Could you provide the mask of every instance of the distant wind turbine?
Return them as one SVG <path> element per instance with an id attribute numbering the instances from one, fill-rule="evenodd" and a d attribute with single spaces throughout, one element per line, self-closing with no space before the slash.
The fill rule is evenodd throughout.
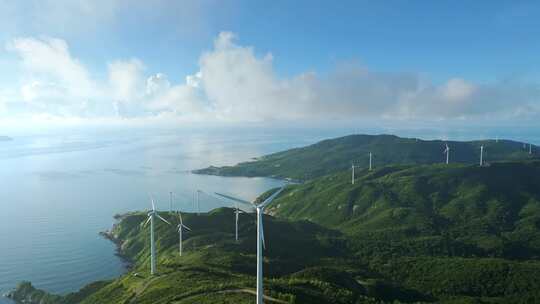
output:
<path id="1" fill-rule="evenodd" d="M 197 212 L 197 215 L 200 215 L 200 199 L 199 195 L 201 191 L 202 192 L 201 190 L 196 190 L 193 194 L 193 210 Z"/>
<path id="2" fill-rule="evenodd" d="M 481 145 L 480 150 L 480 166 L 483 166 L 483 155 L 484 147 L 485 146 Z"/>
<path id="3" fill-rule="evenodd" d="M 173 193 L 171 190 L 170 195 L 170 212 L 172 215 L 173 209 Z"/>
<path id="4" fill-rule="evenodd" d="M 533 144 L 529 143 L 529 152 L 530 156 L 532 153 L 532 145 Z"/>
<path id="5" fill-rule="evenodd" d="M 191 229 L 185 225 L 183 223 L 181 212 L 178 212 L 179 218 L 180 223 L 177 226 L 177 227 L 179 234 L 179 255 L 182 256 L 183 248 L 183 230 L 184 228 L 188 230 L 189 231 L 191 231 Z"/>
<path id="6" fill-rule="evenodd" d="M 148 213 L 148 218 L 144 224 L 145 228 L 149 221 L 150 223 L 150 239 L 151 245 L 150 243 L 151 255 L 151 275 L 154 275 L 156 272 L 156 253 L 154 232 L 155 230 L 155 217 L 157 217 L 166 223 L 170 225 L 170 223 L 158 214 L 158 213 L 155 208 L 154 198 L 151 198 L 152 209 L 153 210 Z"/>
<path id="7" fill-rule="evenodd" d="M 373 170 L 372 169 L 372 152 L 370 152 L 369 155 L 369 171 Z"/>
<path id="8" fill-rule="evenodd" d="M 353 161 L 351 166 L 352 170 L 352 177 L 351 181 L 352 185 L 354 185 L 355 179 L 355 168 L 354 163 Z"/>
<path id="9" fill-rule="evenodd" d="M 263 218 L 264 208 L 270 204 L 285 188 L 288 185 L 283 185 L 280 189 L 276 191 L 269 197 L 266 200 L 259 204 L 255 204 L 255 202 L 250 202 L 227 195 L 218 193 L 215 194 L 236 202 L 244 204 L 256 209 L 257 215 L 257 276 L 256 283 L 257 281 L 256 294 L 256 304 L 263 304 L 263 261 L 262 251 L 265 246 L 263 226 Z"/>
<path id="10" fill-rule="evenodd" d="M 199 194 L 200 196 L 200 190 L 197 190 L 196 195 L 197 212 L 197 215 L 200 215 L 200 199 Z"/>
<path id="11" fill-rule="evenodd" d="M 450 149 L 447 143 L 445 149 L 443 152 L 445 155 L 446 153 L 446 164 L 449 164 L 449 157 Z"/>

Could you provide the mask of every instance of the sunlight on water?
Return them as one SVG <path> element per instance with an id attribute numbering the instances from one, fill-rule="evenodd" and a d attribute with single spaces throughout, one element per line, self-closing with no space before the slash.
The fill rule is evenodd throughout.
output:
<path id="1" fill-rule="evenodd" d="M 152 134 L 78 135 L 64 135 L 17 137 L 14 141 L 0 143 L 0 177 L 2 184 L 0 203 L 3 211 L 0 215 L 0 292 L 4 293 L 22 280 L 30 280 L 38 287 L 52 292 L 63 293 L 74 291 L 92 281 L 116 277 L 124 271 L 124 265 L 114 254 L 114 245 L 99 236 L 98 232 L 108 229 L 113 223 L 114 214 L 135 210 L 144 210 L 150 207 L 149 194 L 155 196 L 159 210 L 170 209 L 169 192 L 175 192 L 174 208 L 194 212 L 193 193 L 196 188 L 209 193 L 216 191 L 232 193 L 251 200 L 267 189 L 281 185 L 281 181 L 263 178 L 226 178 L 191 174 L 190 170 L 211 165 L 233 164 L 260 155 L 314 142 L 318 136 L 231 136 L 204 134 L 190 135 L 165 132 L 157 135 Z M 222 205 L 221 201 L 201 196 L 201 211 L 207 211 Z M 5 298 L 0 303 L 8 303 Z"/>

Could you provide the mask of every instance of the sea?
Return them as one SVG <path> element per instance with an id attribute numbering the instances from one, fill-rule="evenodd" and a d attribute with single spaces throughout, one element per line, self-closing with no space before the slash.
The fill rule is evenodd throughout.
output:
<path id="1" fill-rule="evenodd" d="M 31 281 L 36 287 L 53 293 L 64 294 L 75 291 L 93 281 L 115 278 L 125 272 L 127 266 L 115 255 L 116 249 L 114 244 L 100 236 L 99 232 L 109 229 L 115 221 L 114 215 L 132 211 L 141 211 L 150 209 L 150 196 L 155 197 L 157 209 L 163 211 L 171 209 L 187 212 L 204 212 L 227 205 L 211 196 L 215 192 L 223 192 L 252 200 L 268 189 L 281 185 L 284 181 L 268 178 L 222 177 L 192 174 L 192 170 L 209 166 L 231 165 L 267 154 L 314 143 L 323 139 L 353 133 L 396 133 L 400 135 L 440 139 L 442 133 L 421 131 L 400 133 L 396 130 L 343 130 L 285 129 L 267 130 L 222 129 L 202 130 L 168 129 L 146 130 L 140 128 L 135 130 L 79 130 L 11 135 L 12 141 L 0 141 L 0 295 L 11 290 L 22 280 Z M 489 136 L 485 134 L 456 133 L 446 136 L 452 139 L 472 139 Z M 538 134 L 511 133 L 507 137 L 524 140 L 528 137 L 538 142 Z M 194 203 L 194 194 L 198 189 L 209 195 L 201 195 L 199 207 Z M 0 304 L 12 303 L 7 299 L 0 297 Z M 504 138 L 505 133 L 488 135 Z M 174 193 L 171 205 L 170 192 Z"/>

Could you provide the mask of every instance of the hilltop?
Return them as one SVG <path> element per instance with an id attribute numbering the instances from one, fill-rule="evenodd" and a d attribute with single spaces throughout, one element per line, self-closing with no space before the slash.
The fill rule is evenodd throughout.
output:
<path id="1" fill-rule="evenodd" d="M 10 141 L 13 139 L 7 136 L 0 136 L 0 141 Z"/>
<path id="2" fill-rule="evenodd" d="M 192 172 L 199 174 L 204 174 L 230 176 L 245 176 L 252 177 L 256 176 L 286 178 L 290 178 L 298 180 L 306 180 L 341 171 L 351 167 L 351 161 L 361 168 L 367 168 L 369 163 L 369 152 L 373 153 L 373 166 L 378 167 L 393 164 L 427 164 L 442 163 L 445 159 L 443 152 L 446 143 L 451 147 L 450 159 L 451 163 L 478 163 L 481 145 L 485 147 L 484 159 L 488 162 L 507 160 L 522 160 L 540 157 L 540 153 L 534 145 L 532 150 L 533 154 L 529 156 L 527 144 L 521 142 L 506 140 L 489 140 L 461 142 L 457 141 L 423 140 L 412 138 L 403 138 L 392 135 L 351 135 L 339 138 L 324 140 L 306 147 L 297 148 L 260 157 L 253 161 L 243 162 L 233 166 L 216 167 L 212 166 Z"/>

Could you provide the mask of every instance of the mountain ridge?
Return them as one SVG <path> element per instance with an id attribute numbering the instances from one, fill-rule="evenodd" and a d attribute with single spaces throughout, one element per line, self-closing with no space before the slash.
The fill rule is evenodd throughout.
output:
<path id="1" fill-rule="evenodd" d="M 369 164 L 369 153 L 373 154 L 373 167 L 401 164 L 427 164 L 442 163 L 446 160 L 443 153 L 446 143 L 450 148 L 450 163 L 479 163 L 480 151 L 480 146 L 484 145 L 484 161 L 489 162 L 509 160 L 523 160 L 540 158 L 540 154 L 535 145 L 531 147 L 532 152 L 529 156 L 529 148 L 526 143 L 509 140 L 482 140 L 461 142 L 460 141 L 424 140 L 413 138 L 403 138 L 393 135 L 349 135 L 342 137 L 324 140 L 308 146 L 296 148 L 259 157 L 252 161 L 242 162 L 236 165 L 219 167 L 212 166 L 191 171 L 196 174 L 203 174 L 227 176 L 265 177 L 286 178 L 303 181 L 348 169 L 353 163 L 359 168 L 367 168 Z"/>

